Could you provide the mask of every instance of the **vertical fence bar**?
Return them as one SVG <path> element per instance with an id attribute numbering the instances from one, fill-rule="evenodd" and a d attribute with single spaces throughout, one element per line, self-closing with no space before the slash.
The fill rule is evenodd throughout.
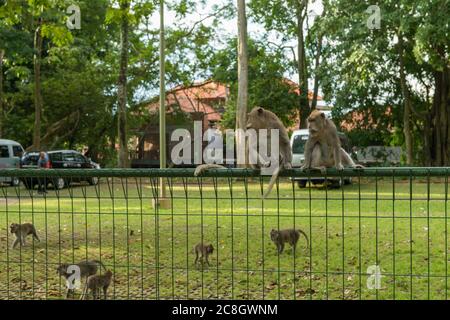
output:
<path id="1" fill-rule="evenodd" d="M 312 283 L 313 269 L 312 271 L 313 259 L 312 251 L 313 249 L 313 243 L 312 222 L 312 195 L 311 186 L 309 189 L 309 203 L 308 201 L 309 209 L 309 232 L 310 236 L 309 257 L 309 291 L 308 289 L 309 295 L 309 299 L 312 300 Z M 310 187 L 311 185 L 311 176 L 308 176 L 309 182 Z"/>
<path id="2" fill-rule="evenodd" d="M 410 170 L 409 181 L 409 195 L 410 199 L 409 204 L 409 216 L 410 236 L 409 243 L 410 251 L 409 249 L 410 261 L 410 276 L 409 274 L 410 280 L 410 298 L 412 301 L 413 297 L 413 258 L 412 254 L 413 232 L 413 226 L 412 205 L 413 193 L 412 182 L 412 170 Z"/>
<path id="3" fill-rule="evenodd" d="M 265 212 L 264 199 L 261 199 L 261 222 L 262 226 L 261 230 L 262 230 L 261 238 L 262 258 L 262 299 L 265 300 L 265 245 L 264 241 L 265 237 Z M 260 197 L 263 193 L 263 183 L 262 176 L 260 176 L 259 179 L 259 191 Z"/>
<path id="4" fill-rule="evenodd" d="M 297 228 L 296 219 L 296 203 L 295 199 L 296 199 L 295 193 L 296 195 L 295 188 L 295 182 L 292 178 L 291 180 L 292 196 L 292 202 L 293 222 L 294 230 L 298 229 Z M 293 273 L 292 271 L 293 283 L 293 296 L 294 300 L 297 300 L 296 293 L 296 284 L 297 280 L 296 275 L 297 266 L 296 261 L 297 263 L 297 257 L 296 250 L 294 250 Z"/>
<path id="5" fill-rule="evenodd" d="M 234 216 L 235 212 L 234 212 L 233 191 L 233 178 L 229 177 L 228 179 L 228 183 L 230 194 L 231 219 L 231 266 L 231 299 L 234 299 L 235 294 L 234 281 L 235 260 L 234 251 Z"/>
<path id="6" fill-rule="evenodd" d="M 6 229 L 7 229 L 6 236 L 6 252 L 5 250 L 6 256 L 6 279 L 7 281 L 6 286 L 6 290 L 7 300 L 10 300 L 10 267 L 11 265 L 9 247 L 10 249 L 10 239 L 9 234 L 10 236 L 9 228 L 10 224 L 9 211 L 9 202 L 7 196 L 7 190 L 2 189 L 2 191 L 5 198 L 5 203 L 6 207 L 5 209 Z M 19 198 L 19 209 L 20 207 L 20 196 Z"/>
<path id="7" fill-rule="evenodd" d="M 429 301 L 430 299 L 430 280 L 431 282 L 430 273 L 430 259 L 431 261 L 430 252 L 430 201 L 430 181 L 429 170 L 427 170 L 427 297 Z"/>
<path id="8" fill-rule="evenodd" d="M 378 186 L 378 175 L 376 175 L 375 180 L 375 187 L 376 191 L 375 196 L 375 248 L 376 252 L 375 261 L 377 268 L 381 268 L 379 261 L 378 242 L 379 242 L 378 237 L 379 237 L 378 232 L 378 205 L 379 201 Z M 378 291 L 378 287 L 375 287 L 375 292 L 377 301 L 379 298 Z"/>
<path id="9" fill-rule="evenodd" d="M 340 175 L 341 195 L 341 210 L 342 218 L 342 297 L 345 301 L 346 298 L 345 283 L 346 272 L 345 263 L 345 222 L 346 217 L 345 212 L 345 202 L 344 183 L 344 179 L 342 171 Z"/>
<path id="10" fill-rule="evenodd" d="M 329 238 L 329 216 L 328 205 L 329 207 L 328 198 L 328 188 L 325 188 L 325 267 L 326 295 L 326 299 L 329 300 Z M 312 242 L 312 240 L 309 241 Z M 311 230 L 310 233 L 311 235 Z"/>
<path id="11" fill-rule="evenodd" d="M 185 222 L 186 244 L 186 284 L 187 282 L 186 289 L 186 299 L 189 299 L 189 246 L 189 217 L 188 213 L 189 208 L 188 195 L 188 179 L 183 177 L 182 180 L 183 184 L 185 209 Z"/>
<path id="12" fill-rule="evenodd" d="M 448 174 L 448 168 L 446 168 L 445 181 L 445 186 L 444 191 L 445 189 L 444 201 L 445 209 L 444 207 L 445 221 L 445 243 L 444 247 L 445 253 L 445 300 L 448 300 Z"/>
<path id="13" fill-rule="evenodd" d="M 248 182 L 248 178 L 244 176 L 244 191 L 246 202 L 245 208 L 246 216 L 246 264 L 247 270 L 246 275 L 247 289 L 246 287 L 247 295 L 247 299 L 250 299 L 250 291 L 249 284 L 250 280 L 249 276 L 250 276 L 249 272 L 250 268 L 249 253 L 249 248 L 250 244 L 249 239 L 249 201 Z"/>
<path id="14" fill-rule="evenodd" d="M 361 236 L 362 238 L 361 231 L 361 174 L 359 171 L 358 176 L 358 258 L 359 288 L 359 300 L 362 300 L 362 253 Z"/>
<path id="15" fill-rule="evenodd" d="M 396 300 L 396 257 L 395 250 L 396 246 L 395 227 L 395 212 L 396 198 L 395 179 L 394 172 L 396 171 L 393 171 L 392 178 L 392 240 L 393 244 L 392 249 L 392 260 L 393 268 L 392 266 L 393 284 L 393 300 Z"/>

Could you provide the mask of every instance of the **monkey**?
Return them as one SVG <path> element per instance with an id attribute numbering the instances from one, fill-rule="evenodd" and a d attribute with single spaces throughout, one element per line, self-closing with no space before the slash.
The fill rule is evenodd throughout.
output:
<path id="1" fill-rule="evenodd" d="M 205 244 L 202 242 L 201 242 L 196 245 L 195 244 L 194 250 L 196 257 L 194 263 L 196 266 L 200 255 L 200 259 L 203 265 L 203 258 L 205 257 L 207 265 L 210 266 L 208 259 L 208 256 L 213 253 L 214 249 L 213 245 L 211 244 Z"/>
<path id="2" fill-rule="evenodd" d="M 96 300 L 99 292 L 101 290 L 103 290 L 103 296 L 105 301 L 107 298 L 107 291 L 111 283 L 112 278 L 112 274 L 111 270 L 107 270 L 104 275 L 91 275 L 87 278 L 85 287 L 83 293 L 80 298 L 80 300 L 84 300 L 85 299 L 87 295 L 89 290 L 90 290 L 94 300 Z"/>
<path id="3" fill-rule="evenodd" d="M 272 229 L 270 233 L 271 240 L 273 241 L 277 248 L 278 253 L 281 254 L 284 249 L 284 245 L 287 241 L 291 246 L 295 253 L 297 243 L 301 234 L 306 238 L 307 244 L 307 249 L 309 246 L 309 242 L 308 237 L 305 232 L 300 229 L 292 229 L 278 230 Z"/>
<path id="4" fill-rule="evenodd" d="M 80 278 L 86 278 L 92 275 L 97 274 L 99 264 L 106 272 L 106 268 L 102 262 L 98 260 L 85 260 L 87 261 L 82 261 L 76 264 L 64 263 L 59 265 L 56 270 L 57 274 L 63 277 L 67 280 L 73 273 L 68 273 L 68 268 L 71 266 L 77 266 L 80 271 Z M 66 298 L 74 294 L 74 289 L 70 289 L 68 286 L 66 294 Z"/>
<path id="5" fill-rule="evenodd" d="M 10 233 L 14 234 L 15 235 L 15 239 L 12 245 L 12 249 L 13 249 L 20 243 L 21 246 L 25 246 L 26 242 L 26 237 L 31 234 L 39 243 L 40 241 L 35 228 L 33 224 L 29 223 L 20 224 L 14 223 L 13 222 L 10 226 Z"/>
<path id="6" fill-rule="evenodd" d="M 267 136 L 268 140 L 267 145 L 270 146 L 270 129 L 277 129 L 279 134 L 279 161 L 278 166 L 272 174 L 267 190 L 263 193 L 263 198 L 266 198 L 270 193 L 275 184 L 281 170 L 284 169 L 288 169 L 292 168 L 292 151 L 288 134 L 286 129 L 280 119 L 272 112 L 261 107 L 254 107 L 247 115 L 246 130 L 254 129 L 259 137 L 259 129 L 268 129 Z M 201 174 L 205 171 L 212 168 L 226 168 L 217 164 L 204 164 L 198 166 L 193 174 L 197 176 Z M 262 167 L 268 167 L 271 163 L 259 154 L 256 154 L 257 164 L 249 164 L 254 169 L 259 169 Z M 260 146 L 262 142 L 258 139 Z M 251 150 L 251 152 L 256 152 L 256 150 Z"/>
<path id="7" fill-rule="evenodd" d="M 342 170 L 346 165 L 354 168 L 363 168 L 362 166 L 356 165 L 346 151 L 341 147 L 341 143 L 338 135 L 336 126 L 330 119 L 326 118 L 325 114 L 318 110 L 313 110 L 308 118 L 309 136 L 305 146 L 305 160 L 302 169 L 318 169 L 323 173 L 325 173 L 327 167 L 330 167 L 334 165 L 337 170 Z"/>

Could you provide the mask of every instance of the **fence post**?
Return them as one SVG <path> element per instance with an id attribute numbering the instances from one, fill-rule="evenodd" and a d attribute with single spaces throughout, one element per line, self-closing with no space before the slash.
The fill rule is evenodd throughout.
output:
<path id="1" fill-rule="evenodd" d="M 166 168 L 166 123 L 165 118 L 166 114 L 165 101 L 165 46 L 164 23 L 164 0 L 160 0 L 160 43 L 159 47 L 160 53 L 160 117 L 160 168 L 162 169 Z M 159 180 L 160 189 L 160 193 L 159 198 L 152 201 L 153 207 L 159 206 L 161 208 L 170 208 L 171 202 L 166 196 L 166 187 L 164 179 L 161 177 Z"/>

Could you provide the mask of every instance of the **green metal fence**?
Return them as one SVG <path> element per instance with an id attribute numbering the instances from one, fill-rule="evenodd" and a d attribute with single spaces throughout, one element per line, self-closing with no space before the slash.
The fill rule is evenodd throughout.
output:
<path id="1" fill-rule="evenodd" d="M 108 299 L 412 299 L 448 299 L 448 168 L 369 168 L 364 170 L 347 169 L 341 172 L 329 170 L 325 178 L 337 185 L 344 181 L 342 188 L 324 187 L 319 172 L 285 171 L 269 197 L 264 200 L 260 198 L 267 186 L 268 178 L 259 176 L 257 171 L 241 169 L 213 170 L 202 177 L 194 177 L 192 169 L 136 170 L 0 170 L 0 176 L 19 177 L 23 182 L 18 186 L 2 185 L 0 193 L 0 299 L 64 299 L 66 294 L 66 280 L 55 271 L 63 262 L 69 265 L 88 260 L 98 260 L 113 272 L 113 281 L 108 291 Z M 270 237 L 271 229 L 302 229 L 309 238 L 309 244 L 301 237 L 294 252 L 288 244 L 280 255 Z M 31 223 L 36 227 L 40 243 L 27 236 L 27 245 L 11 248 L 15 236 L 9 232 L 11 223 Z M 194 246 L 201 241 L 214 247 L 208 263 L 195 262 Z M 159 207 L 159 177 L 166 181 L 169 208 Z M 39 193 L 35 185 L 47 185 L 46 193 Z M 77 299 L 82 291 L 79 287 L 75 291 Z"/>

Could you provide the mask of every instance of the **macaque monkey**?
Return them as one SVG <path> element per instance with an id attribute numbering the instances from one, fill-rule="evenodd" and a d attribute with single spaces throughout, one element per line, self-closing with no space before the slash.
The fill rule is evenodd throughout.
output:
<path id="1" fill-rule="evenodd" d="M 284 245 L 286 242 L 290 244 L 292 248 L 293 252 L 295 252 L 297 243 L 299 239 L 301 233 L 306 239 L 307 243 L 307 247 L 309 247 L 309 242 L 308 237 L 305 232 L 300 229 L 292 229 L 278 230 L 272 229 L 270 233 L 271 240 L 273 241 L 277 248 L 278 253 L 281 254 L 284 249 Z"/>
<path id="2" fill-rule="evenodd" d="M 205 258 L 207 265 L 210 266 L 208 259 L 208 256 L 213 253 L 214 249 L 214 248 L 212 244 L 205 244 L 202 242 L 201 242 L 194 246 L 194 251 L 196 255 L 196 257 L 194 263 L 196 266 L 200 255 L 200 260 L 203 265 L 203 258 Z"/>
<path id="3" fill-rule="evenodd" d="M 305 146 L 305 160 L 302 169 L 320 169 L 322 173 L 325 173 L 327 167 L 330 167 L 334 165 L 337 170 L 342 170 L 346 165 L 354 168 L 363 168 L 362 166 L 356 165 L 346 151 L 341 147 L 341 143 L 338 135 L 336 126 L 330 119 L 326 118 L 325 114 L 318 110 L 313 110 L 308 118 L 309 136 Z"/>
<path id="4" fill-rule="evenodd" d="M 289 137 L 286 129 L 280 119 L 272 112 L 261 107 L 254 107 L 247 115 L 246 130 L 254 129 L 259 137 L 259 129 L 267 129 L 267 146 L 270 147 L 270 139 L 271 129 L 277 129 L 279 134 L 279 161 L 278 166 L 272 174 L 268 187 L 263 196 L 263 199 L 267 197 L 275 184 L 281 170 L 284 169 L 288 169 L 292 168 L 292 152 Z M 257 164 L 250 164 L 253 169 L 259 169 L 262 167 L 270 167 L 270 161 L 263 158 L 259 153 L 254 156 L 257 160 Z M 197 167 L 194 173 L 195 177 L 201 174 L 205 171 L 212 168 L 224 168 L 223 166 L 216 164 L 205 164 Z M 258 140 L 260 146 L 262 142 Z M 257 150 L 251 150 L 251 152 L 255 152 Z"/>
<path id="5" fill-rule="evenodd" d="M 82 261 L 76 264 L 64 263 L 58 266 L 56 272 L 67 280 L 74 273 L 70 273 L 68 269 L 71 266 L 77 266 L 80 271 L 80 279 L 89 277 L 89 276 L 97 274 L 99 264 L 106 272 L 106 268 L 102 262 L 98 260 L 85 260 L 87 261 Z M 68 288 L 66 294 L 66 298 L 74 294 L 74 289 Z"/>
<path id="6" fill-rule="evenodd" d="M 20 243 L 21 246 L 25 246 L 26 242 L 26 237 L 31 234 L 33 238 L 40 242 L 40 240 L 38 236 L 35 228 L 33 224 L 29 223 L 20 224 L 14 223 L 13 222 L 10 226 L 10 233 L 14 234 L 15 235 L 15 239 L 12 245 L 12 249 L 13 249 Z"/>
<path id="7" fill-rule="evenodd" d="M 112 279 L 112 272 L 108 269 L 105 274 L 99 275 L 91 275 L 87 278 L 85 287 L 83 293 L 80 298 L 82 300 L 86 299 L 89 290 L 90 290 L 93 298 L 95 300 L 100 297 L 99 292 L 101 289 L 103 292 L 103 296 L 105 301 L 107 298 L 107 291 L 111 283 Z"/>

